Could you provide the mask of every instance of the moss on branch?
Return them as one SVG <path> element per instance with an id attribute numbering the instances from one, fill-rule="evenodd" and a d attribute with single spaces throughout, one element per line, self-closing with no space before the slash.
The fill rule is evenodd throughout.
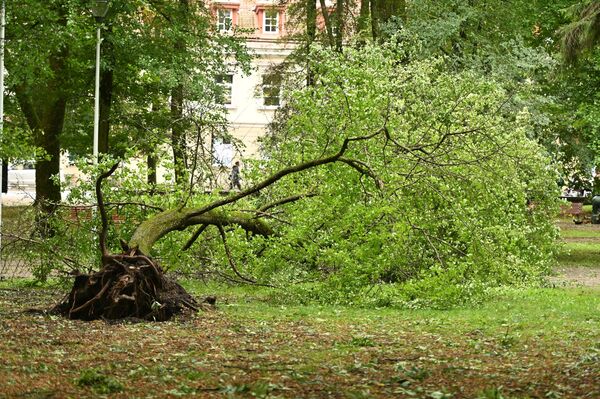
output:
<path id="1" fill-rule="evenodd" d="M 161 238 L 172 231 L 183 230 L 191 226 L 198 225 L 228 226 L 235 225 L 239 226 L 245 230 L 253 233 L 265 236 L 271 235 L 273 232 L 269 225 L 252 213 L 246 213 L 233 211 L 229 212 L 221 210 L 213 210 L 200 215 L 196 214 L 197 209 L 187 209 L 177 210 L 176 209 L 162 212 L 151 217 L 139 225 L 128 243 L 130 248 L 136 248 L 144 254 L 149 255 L 154 244 Z"/>

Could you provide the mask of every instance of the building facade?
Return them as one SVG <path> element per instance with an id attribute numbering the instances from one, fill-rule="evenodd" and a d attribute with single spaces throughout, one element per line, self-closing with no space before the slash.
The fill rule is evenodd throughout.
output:
<path id="1" fill-rule="evenodd" d="M 288 30 L 286 7 L 276 0 L 267 1 L 233 0 L 213 0 L 211 4 L 211 9 L 217 29 L 222 32 L 240 31 L 246 38 L 246 44 L 253 57 L 251 72 L 247 75 L 237 72 L 217 77 L 217 82 L 223 86 L 223 103 L 228 110 L 228 120 L 230 124 L 230 135 L 244 144 L 244 148 L 238 150 L 230 143 L 219 140 L 213 142 L 213 155 L 219 164 L 229 168 L 235 159 L 251 158 L 257 155 L 259 147 L 259 138 L 265 134 L 268 124 L 273 121 L 275 111 L 281 104 L 281 78 L 272 68 L 284 61 L 294 49 L 294 42 L 285 40 Z"/>

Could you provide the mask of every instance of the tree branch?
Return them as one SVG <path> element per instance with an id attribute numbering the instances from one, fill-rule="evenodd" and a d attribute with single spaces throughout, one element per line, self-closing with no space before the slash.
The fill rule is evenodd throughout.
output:
<path id="1" fill-rule="evenodd" d="M 107 257 L 109 253 L 106 245 L 108 225 L 108 220 L 102 193 L 101 187 L 102 181 L 112 175 L 119 165 L 119 162 L 117 162 L 106 172 L 102 173 L 98 178 L 96 182 L 96 193 L 102 224 L 102 228 L 100 234 L 99 240 L 99 244 L 103 259 Z"/>
<path id="2" fill-rule="evenodd" d="M 257 282 L 254 280 L 246 277 L 239 272 L 234 262 L 229 248 L 227 244 L 225 231 L 221 225 L 217 225 L 224 247 L 229 263 L 232 269 L 236 275 L 246 283 L 256 284 Z"/>
<path id="3" fill-rule="evenodd" d="M 301 194 L 287 197 L 271 203 L 264 205 L 255 211 L 263 213 L 272 208 L 289 203 L 297 201 L 301 199 L 306 198 L 313 197 L 317 195 L 316 193 L 309 193 L 305 194 Z"/>
<path id="4" fill-rule="evenodd" d="M 356 170 L 360 173 L 368 176 L 373 179 L 378 189 L 382 190 L 384 185 L 382 179 L 378 177 L 372 169 L 365 163 L 361 161 L 353 159 L 344 158 L 340 158 L 339 161 L 344 163 L 350 166 Z"/>
<path id="5" fill-rule="evenodd" d="M 319 166 L 336 162 L 343 156 L 352 142 L 369 140 L 383 133 L 387 129 L 384 127 L 366 136 L 349 137 L 344 140 L 337 153 L 289 167 L 280 170 L 253 186 L 225 198 L 214 201 L 200 208 L 194 209 L 175 209 L 162 212 L 150 218 L 138 226 L 129 243 L 132 248 L 136 248 L 145 254 L 149 254 L 154 243 L 169 232 L 176 230 L 182 230 L 190 226 L 199 224 L 218 225 L 236 224 L 248 231 L 265 236 L 271 235 L 272 231 L 270 227 L 259 219 L 242 215 L 229 215 L 211 212 L 216 209 L 235 202 L 256 193 L 280 180 L 286 176 Z"/>
<path id="6" fill-rule="evenodd" d="M 209 226 L 206 224 L 202 224 L 200 227 L 192 236 L 182 248 L 182 251 L 187 251 L 193 244 L 198 238 L 206 229 Z"/>
<path id="7" fill-rule="evenodd" d="M 288 175 L 323 165 L 336 162 L 345 154 L 351 142 L 368 140 L 384 132 L 385 128 L 383 128 L 369 135 L 349 138 L 345 139 L 337 153 L 333 155 L 314 160 L 309 161 L 293 166 L 282 169 L 270 176 L 266 179 L 247 189 L 243 190 L 232 196 L 209 204 L 190 213 L 188 216 L 193 217 L 234 202 L 253 194 L 273 184 Z"/>

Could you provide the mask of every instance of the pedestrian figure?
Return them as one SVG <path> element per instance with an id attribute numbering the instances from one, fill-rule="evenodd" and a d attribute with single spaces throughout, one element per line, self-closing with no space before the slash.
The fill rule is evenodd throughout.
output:
<path id="1" fill-rule="evenodd" d="M 230 189 L 232 189 L 236 188 L 241 191 L 240 174 L 239 165 L 240 165 L 239 161 L 236 161 L 232 168 L 229 178 L 230 180 Z"/>

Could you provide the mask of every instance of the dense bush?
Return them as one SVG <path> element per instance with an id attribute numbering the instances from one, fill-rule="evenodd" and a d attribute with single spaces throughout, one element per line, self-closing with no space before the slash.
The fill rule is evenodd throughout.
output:
<path id="1" fill-rule="evenodd" d="M 313 55 L 319 62 L 314 64 L 315 85 L 291 93 L 283 122 L 264 145 L 269 159 L 263 167 L 271 170 L 336 151 L 346 137 L 374 135 L 372 139 L 351 144 L 347 156 L 353 165 L 338 163 L 291 178 L 273 189 L 272 195 L 313 192 L 319 195 L 287 207 L 285 216 L 289 224 L 281 224 L 279 236 L 268 240 L 256 239 L 249 244 L 240 245 L 240 254 L 256 253 L 245 260 L 254 273 L 279 284 L 289 284 L 294 281 L 306 282 L 288 291 L 305 300 L 341 303 L 422 303 L 441 306 L 473 300 L 481 296 L 487 287 L 509 284 L 529 284 L 550 271 L 557 232 L 552 221 L 557 191 L 554 177 L 543 149 L 527 137 L 528 115 L 526 108 L 516 115 L 505 106 L 511 97 L 499 84 L 470 72 L 446 72 L 441 61 L 403 62 L 407 58 L 400 47 L 389 45 L 347 49 L 341 54 L 322 50 Z"/>

